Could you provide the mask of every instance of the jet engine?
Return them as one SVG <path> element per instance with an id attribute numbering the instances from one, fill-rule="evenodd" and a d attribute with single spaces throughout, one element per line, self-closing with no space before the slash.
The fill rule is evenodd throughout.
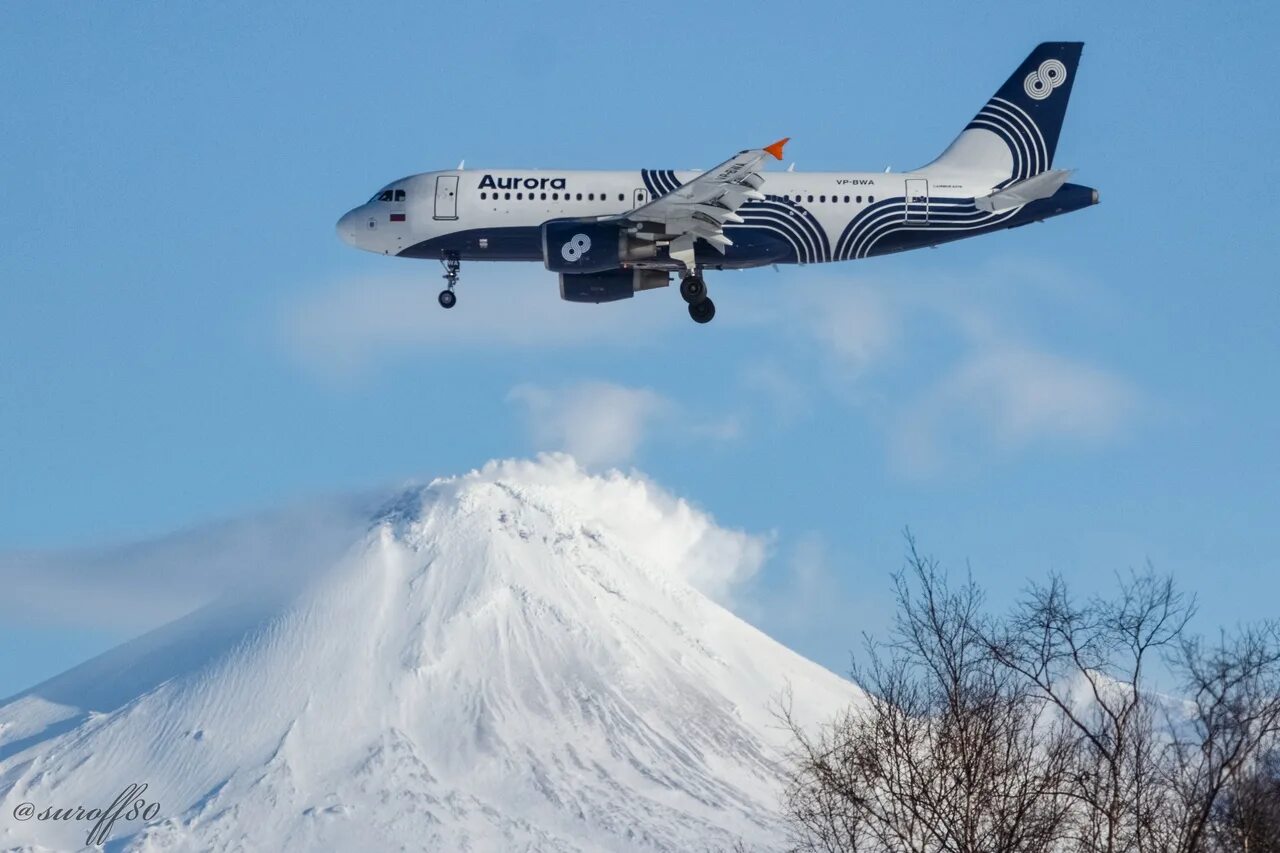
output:
<path id="1" fill-rule="evenodd" d="M 542 248 L 546 268 L 554 272 L 571 274 L 598 273 L 618 269 L 625 263 L 655 258 L 659 254 L 656 241 L 637 238 L 629 226 L 617 220 L 603 220 L 580 218 L 549 220 L 542 225 Z"/>
<path id="2" fill-rule="evenodd" d="M 669 273 L 659 270 L 625 269 L 613 269 L 602 272 L 588 273 L 560 273 L 560 290 L 562 299 L 573 302 L 601 303 L 630 298 L 638 291 L 669 286 Z"/>

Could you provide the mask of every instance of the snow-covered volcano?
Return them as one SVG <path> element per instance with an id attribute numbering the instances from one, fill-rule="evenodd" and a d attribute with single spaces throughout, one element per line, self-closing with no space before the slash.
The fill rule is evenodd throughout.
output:
<path id="1" fill-rule="evenodd" d="M 709 517 L 637 476 L 588 476 L 564 456 L 493 464 L 478 472 L 404 490 L 378 510 L 342 558 L 279 583 L 221 600 L 0 704 L 0 847 L 73 848 L 83 845 L 93 821 L 14 820 L 16 807 L 103 807 L 130 782 L 147 783 L 146 799 L 161 804 L 156 823 L 117 822 L 112 846 L 147 850 L 659 850 L 776 849 L 783 841 L 778 812 L 780 746 L 785 743 L 769 708 L 788 684 L 798 712 L 826 718 L 860 696 L 855 686 L 774 642 L 715 602 L 740 571 L 759 559 L 757 540 L 716 526 Z"/>

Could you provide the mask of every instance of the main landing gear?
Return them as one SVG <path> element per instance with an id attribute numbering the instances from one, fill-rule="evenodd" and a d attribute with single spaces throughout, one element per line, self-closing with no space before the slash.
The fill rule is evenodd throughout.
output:
<path id="1" fill-rule="evenodd" d="M 447 284 L 446 289 L 441 291 L 438 296 L 438 302 L 442 308 L 449 309 L 456 305 L 457 298 L 454 289 L 458 282 L 460 275 L 460 261 L 457 255 L 451 253 L 442 258 L 441 262 L 445 270 L 443 277 Z"/>
<path id="2" fill-rule="evenodd" d="M 696 323 L 703 324 L 710 322 L 715 317 L 715 306 L 713 302 L 707 295 L 707 288 L 704 280 L 701 275 L 695 272 L 684 276 L 680 284 L 680 292 L 682 297 L 688 304 L 688 309 L 690 316 Z"/>

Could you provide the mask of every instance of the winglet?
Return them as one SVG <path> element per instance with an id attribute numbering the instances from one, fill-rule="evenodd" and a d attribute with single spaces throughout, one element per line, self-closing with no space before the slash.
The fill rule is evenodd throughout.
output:
<path id="1" fill-rule="evenodd" d="M 780 161 L 783 159 L 783 149 L 785 145 L 789 140 L 789 137 L 785 137 L 763 148 L 763 150 L 770 154 Z"/>

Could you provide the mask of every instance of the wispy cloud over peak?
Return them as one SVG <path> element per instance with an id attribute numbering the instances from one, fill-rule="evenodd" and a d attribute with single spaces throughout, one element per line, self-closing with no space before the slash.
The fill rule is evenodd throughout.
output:
<path id="1" fill-rule="evenodd" d="M 558 388 L 549 388 L 532 384 L 522 384 L 509 391 L 508 400 L 523 407 L 530 428 L 531 438 L 539 450 L 564 450 L 586 466 L 616 465 L 632 461 L 653 423 L 670 411 L 672 404 L 665 398 L 650 389 L 628 387 L 606 382 L 589 381 Z"/>

